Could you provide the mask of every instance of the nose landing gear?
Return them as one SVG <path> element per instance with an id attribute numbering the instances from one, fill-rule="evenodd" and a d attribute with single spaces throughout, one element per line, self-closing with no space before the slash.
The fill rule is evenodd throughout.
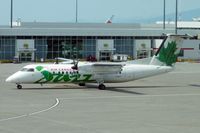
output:
<path id="1" fill-rule="evenodd" d="M 22 89 L 22 85 L 18 84 L 17 85 L 17 89 Z"/>

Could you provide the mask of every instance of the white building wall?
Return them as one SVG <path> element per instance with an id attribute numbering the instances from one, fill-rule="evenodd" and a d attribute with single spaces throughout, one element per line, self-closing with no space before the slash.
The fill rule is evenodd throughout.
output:
<path id="1" fill-rule="evenodd" d="M 136 49 L 137 53 L 137 58 L 141 58 L 140 56 L 142 56 L 142 58 L 145 58 L 150 57 L 151 56 L 150 52 L 151 54 L 151 40 L 143 39 L 141 40 L 135 40 Z M 147 55 L 142 55 L 144 56 L 138 54 L 142 54 L 142 52 L 143 52 L 146 51 Z"/>
<path id="2" fill-rule="evenodd" d="M 178 57 L 181 59 L 196 59 L 194 60 L 200 59 L 200 40 L 184 40 L 182 47 L 182 48 L 184 51 L 184 56 L 182 57 Z"/>
<path id="3" fill-rule="evenodd" d="M 25 53 L 26 52 L 31 53 L 31 57 L 32 59 L 30 60 L 34 60 L 35 54 L 34 50 L 35 52 L 35 40 L 31 39 L 17 39 L 16 42 L 15 52 L 15 56 L 18 57 L 20 56 L 20 53 Z"/>
<path id="4" fill-rule="evenodd" d="M 111 53 L 112 56 L 113 54 L 115 49 L 114 48 L 114 40 L 110 39 L 99 39 L 98 41 L 97 39 L 96 50 L 96 57 L 98 61 L 100 57 L 100 52 L 106 51 Z"/>
<path id="5" fill-rule="evenodd" d="M 199 60 L 200 58 L 200 40 L 184 40 L 182 45 L 182 49 L 184 52 L 183 56 L 181 57 L 177 57 L 180 59 L 188 59 Z M 161 44 L 163 40 L 161 39 L 156 39 L 154 40 L 155 46 L 154 50 L 156 50 L 157 51 Z"/>

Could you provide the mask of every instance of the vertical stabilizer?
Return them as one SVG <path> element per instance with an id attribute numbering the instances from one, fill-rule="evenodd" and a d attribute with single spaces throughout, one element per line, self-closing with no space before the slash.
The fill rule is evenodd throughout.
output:
<path id="1" fill-rule="evenodd" d="M 178 55 L 179 55 L 182 45 L 183 41 L 183 38 L 187 36 L 185 35 L 186 36 L 178 35 L 167 35 L 165 39 L 163 41 L 157 52 L 153 57 L 150 63 L 152 65 L 168 66 L 172 66 L 176 63 Z"/>

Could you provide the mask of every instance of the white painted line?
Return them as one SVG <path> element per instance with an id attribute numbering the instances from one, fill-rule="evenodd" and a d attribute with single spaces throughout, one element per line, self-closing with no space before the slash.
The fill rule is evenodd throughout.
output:
<path id="1" fill-rule="evenodd" d="M 31 116 L 45 112 L 46 112 L 56 107 L 57 105 L 58 107 L 59 102 L 60 102 L 58 98 L 56 98 L 56 103 L 52 106 L 46 109 L 39 111 L 27 114 L 17 116 L 3 119 L 0 119 L 0 122 L 11 120 L 22 118 L 26 117 Z"/>
<path id="2" fill-rule="evenodd" d="M 13 117 L 2 119 L 0 119 L 0 122 L 11 120 L 20 118 L 28 116 L 26 115 L 21 115 L 19 116 Z"/>
<path id="3" fill-rule="evenodd" d="M 61 99 L 62 100 L 80 100 L 95 99 L 105 99 L 120 98 L 139 98 L 154 97 L 169 97 L 184 96 L 200 96 L 200 94 L 166 94 L 164 95 L 148 95 L 132 96 L 108 96 L 104 97 L 106 96 L 102 97 L 81 97 L 65 98 L 56 98 L 56 103 L 52 106 L 46 109 L 39 111 L 27 114 L 17 116 L 3 119 L 0 119 L 0 122 L 11 120 L 22 118 L 35 115 L 38 114 L 46 112 L 53 109 L 54 108 L 59 105 Z"/>
<path id="4" fill-rule="evenodd" d="M 147 95 L 133 96 L 114 96 L 100 97 L 84 97 L 70 98 L 58 98 L 61 100 L 80 100 L 95 99 L 105 99 L 120 98 L 139 98 L 154 97 L 169 97 L 184 96 L 200 96 L 200 94 L 166 94 L 164 95 Z"/>
<path id="5" fill-rule="evenodd" d="M 38 114 L 49 111 L 50 110 L 56 107 L 59 103 L 59 99 L 57 97 L 56 99 L 56 103 L 52 106 L 46 109 L 40 111 L 34 112 L 29 114 L 29 116 Z"/>

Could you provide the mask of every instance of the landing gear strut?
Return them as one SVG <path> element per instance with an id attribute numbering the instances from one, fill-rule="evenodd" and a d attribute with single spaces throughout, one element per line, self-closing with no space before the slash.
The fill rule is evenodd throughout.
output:
<path id="1" fill-rule="evenodd" d="M 99 84 L 98 89 L 101 90 L 105 90 L 106 88 L 107 87 L 103 84 Z"/>
<path id="2" fill-rule="evenodd" d="M 20 89 L 22 89 L 22 85 L 18 84 L 17 83 L 17 88 Z"/>
<path id="3" fill-rule="evenodd" d="M 98 85 L 99 83 L 98 89 L 101 90 L 105 90 L 106 88 L 105 84 L 104 86 L 104 82 L 103 78 L 100 77 L 97 81 Z"/>

